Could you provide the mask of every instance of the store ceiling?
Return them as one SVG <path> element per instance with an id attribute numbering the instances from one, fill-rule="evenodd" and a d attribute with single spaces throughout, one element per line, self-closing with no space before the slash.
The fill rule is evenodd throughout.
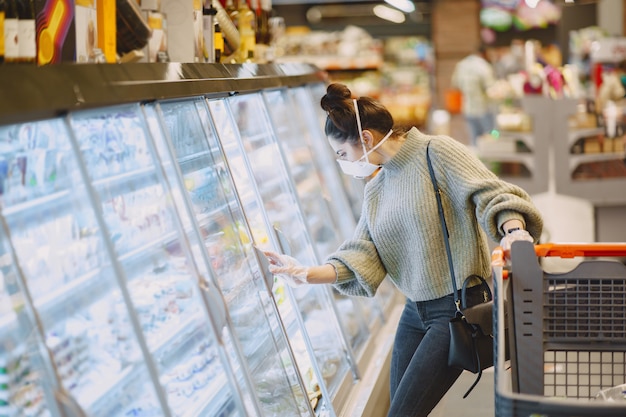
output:
<path id="1" fill-rule="evenodd" d="M 373 13 L 374 5 L 385 4 L 381 1 L 345 0 L 341 2 L 334 0 L 319 0 L 306 2 L 295 0 L 273 0 L 273 8 L 276 15 L 284 17 L 287 26 L 307 26 L 313 30 L 336 31 L 342 30 L 349 25 L 359 26 L 369 32 L 372 36 L 382 38 L 393 36 L 421 36 L 430 37 L 430 23 L 431 1 L 414 1 L 415 11 L 409 14 L 405 14 L 406 20 L 402 23 L 393 23 L 380 18 Z"/>
<path id="2" fill-rule="evenodd" d="M 272 0 L 274 13 L 285 18 L 287 26 L 306 26 L 313 30 L 332 31 L 340 31 L 349 25 L 359 26 L 367 31 L 374 37 L 383 38 L 394 36 L 418 36 L 431 37 L 431 9 L 435 0 L 412 0 L 417 9 L 412 13 L 406 15 L 406 22 L 398 24 L 386 21 L 374 15 L 373 10 L 374 5 L 386 4 L 382 0 Z M 599 0 L 553 0 L 558 4 L 565 7 L 595 3 Z"/>

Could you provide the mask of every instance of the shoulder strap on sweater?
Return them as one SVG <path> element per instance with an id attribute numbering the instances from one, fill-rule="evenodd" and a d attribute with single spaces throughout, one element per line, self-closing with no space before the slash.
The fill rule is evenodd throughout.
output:
<path id="1" fill-rule="evenodd" d="M 449 234 L 442 204 L 441 197 L 441 192 L 435 175 L 430 156 L 430 140 L 427 146 L 427 159 L 428 167 L 436 198 L 440 220 L 446 251 L 450 273 L 454 294 L 455 303 L 458 311 L 460 311 L 460 301 L 455 276 L 449 240 Z"/>

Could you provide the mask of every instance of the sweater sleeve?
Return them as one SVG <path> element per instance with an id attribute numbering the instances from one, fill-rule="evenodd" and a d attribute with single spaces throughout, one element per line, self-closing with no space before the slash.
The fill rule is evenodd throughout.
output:
<path id="1" fill-rule="evenodd" d="M 503 224 L 509 220 L 516 219 L 520 220 L 533 238 L 538 241 L 544 224 L 541 215 L 532 202 L 528 193 L 518 186 L 501 180 L 461 143 L 447 136 L 438 136 L 433 140 L 431 156 L 436 171 L 442 173 L 448 189 L 448 196 L 460 206 L 471 204 L 475 209 L 476 216 L 482 227 L 495 242 L 499 241 L 504 235 L 502 228 Z"/>
<path id="2" fill-rule="evenodd" d="M 333 286 L 344 295 L 373 297 L 378 287 L 386 276 L 386 272 L 375 246 L 371 239 L 367 226 L 366 216 L 362 214 L 352 239 L 344 242 L 337 251 L 327 257 L 326 262 L 334 266 L 337 272 L 337 283 Z"/>

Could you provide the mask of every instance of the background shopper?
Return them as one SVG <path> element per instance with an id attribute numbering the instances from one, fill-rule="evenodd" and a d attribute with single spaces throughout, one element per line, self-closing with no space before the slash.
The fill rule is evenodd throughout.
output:
<path id="1" fill-rule="evenodd" d="M 455 310 L 450 279 L 435 197 L 427 167 L 426 150 L 429 145 L 431 158 L 441 189 L 459 287 L 463 279 L 472 274 L 490 276 L 490 253 L 486 235 L 507 245 L 518 239 L 532 240 L 541 235 L 542 219 L 525 191 L 516 186 L 500 180 L 458 141 L 446 136 L 428 136 L 414 128 L 406 131 L 394 130 L 392 114 L 376 100 L 366 97 L 352 100 L 350 90 L 342 84 L 330 84 L 320 104 L 327 113 L 325 131 L 344 171 L 359 177 L 371 177 L 365 187 L 365 196 L 360 219 L 352 239 L 346 241 L 322 265 L 304 266 L 290 256 L 267 252 L 271 272 L 291 286 L 311 284 L 333 284 L 342 293 L 355 296 L 372 296 L 387 276 L 407 298 L 398 327 L 392 356 L 389 417 L 427 416 L 460 375 L 461 371 L 447 366 L 449 338 L 448 323 Z M 470 305 L 482 301 L 482 292 L 470 290 Z"/>
<path id="2" fill-rule="evenodd" d="M 452 87 L 456 88 L 462 93 L 462 103 L 461 112 L 465 119 L 468 131 L 471 147 L 476 147 L 478 137 L 490 133 L 495 127 L 495 116 L 490 101 L 488 91 L 490 87 L 494 84 L 496 80 L 493 68 L 486 58 L 486 50 L 482 47 L 474 53 L 464 58 L 456 64 L 452 77 L 451 83 Z"/>

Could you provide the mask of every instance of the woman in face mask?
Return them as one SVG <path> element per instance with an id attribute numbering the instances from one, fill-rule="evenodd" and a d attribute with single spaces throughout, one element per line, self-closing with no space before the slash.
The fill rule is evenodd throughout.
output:
<path id="1" fill-rule="evenodd" d="M 534 241 L 540 236 L 543 224 L 541 216 L 524 190 L 501 180 L 484 166 L 463 144 L 447 136 L 429 136 L 415 128 L 405 131 L 394 128 L 393 118 L 387 109 L 374 99 L 364 97 L 353 99 L 350 90 L 342 84 L 330 84 L 320 106 L 327 112 L 325 132 L 345 174 L 369 179 L 365 186 L 364 201 L 359 222 L 352 239 L 345 241 L 322 265 L 304 266 L 292 257 L 266 251 L 272 272 L 291 286 L 314 284 L 332 284 L 342 293 L 354 296 L 373 296 L 383 279 L 390 279 L 406 297 L 406 304 L 397 329 L 392 356 L 390 382 L 390 417 L 427 416 L 461 374 L 459 369 L 448 367 L 449 323 L 456 310 L 436 199 L 427 164 L 427 149 L 440 187 L 458 288 L 469 275 L 490 276 L 490 253 L 487 236 L 508 249 L 515 239 Z M 469 304 L 481 302 L 482 290 L 473 295 L 470 287 Z"/>

